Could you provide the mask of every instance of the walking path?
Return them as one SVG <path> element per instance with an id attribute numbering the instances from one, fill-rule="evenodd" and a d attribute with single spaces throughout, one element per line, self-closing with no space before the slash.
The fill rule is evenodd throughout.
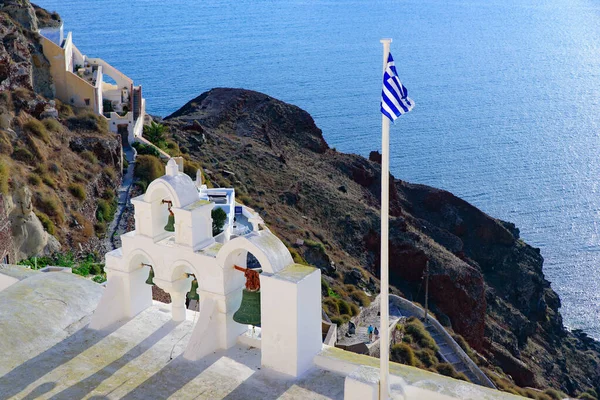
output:
<path id="1" fill-rule="evenodd" d="M 371 342 L 368 336 L 367 327 L 371 325 L 380 329 L 380 321 L 379 310 L 380 302 L 378 296 L 369 307 L 363 308 L 360 315 L 355 319 L 356 331 L 354 335 L 343 335 L 338 338 L 337 346 L 351 350 L 355 349 L 359 351 L 361 348 L 367 350 L 368 354 L 378 357 L 379 351 L 379 338 Z M 484 386 L 493 387 L 489 379 L 485 379 L 483 373 L 481 372 L 480 376 L 472 372 L 472 368 L 479 369 L 472 361 L 470 369 L 458 353 L 459 346 L 452 337 L 448 335 L 444 328 L 437 327 L 431 323 L 431 319 L 428 318 L 428 323 L 424 324 L 427 330 L 436 343 L 440 350 L 438 354 L 441 358 L 441 361 L 446 362 L 452 365 L 456 371 L 465 374 L 471 382 Z M 409 302 L 396 296 L 390 296 L 389 312 L 390 316 L 391 326 L 396 324 L 400 318 L 407 318 L 413 316 L 420 319 L 423 317 L 423 310 L 419 307 Z M 390 335 L 390 341 L 394 339 L 394 335 Z"/>
<path id="2" fill-rule="evenodd" d="M 123 176 L 121 184 L 118 190 L 118 204 L 115 216 L 107 228 L 105 245 L 106 251 L 111 251 L 117 247 L 114 241 L 118 234 L 119 224 L 129 200 L 129 195 L 133 181 L 133 177 L 135 162 L 135 153 L 133 149 L 125 139 L 123 142 L 123 154 L 128 163 L 128 167 L 126 172 Z"/>
<path id="3" fill-rule="evenodd" d="M 455 370 L 464 374 L 468 377 L 471 382 L 484 386 L 495 388 L 492 382 L 466 354 L 462 350 L 456 342 L 442 326 L 436 321 L 433 323 L 429 316 L 428 322 L 424 324 L 426 329 L 435 341 L 439 349 L 438 355 L 442 357 L 442 361 L 452 364 Z M 408 317 L 412 316 L 421 319 L 424 313 L 423 309 L 409 301 L 398 296 L 390 295 L 390 302 L 400 309 L 403 314 Z M 458 353 L 462 352 L 462 357 Z M 477 371 L 477 375 L 472 371 Z M 470 368 L 467 364 L 468 361 Z"/>

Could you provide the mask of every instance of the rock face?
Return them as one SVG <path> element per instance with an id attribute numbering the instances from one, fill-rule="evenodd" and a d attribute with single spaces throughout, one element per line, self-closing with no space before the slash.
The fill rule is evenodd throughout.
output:
<path id="1" fill-rule="evenodd" d="M 396 292 L 416 301 L 423 301 L 422 279 L 426 265 L 429 264 L 429 291 L 435 312 L 441 321 L 446 321 L 488 360 L 490 369 L 499 366 L 521 386 L 554 387 L 573 394 L 580 390 L 600 386 L 600 348 L 596 342 L 583 339 L 565 330 L 559 311 L 560 301 L 543 275 L 540 251 L 521 241 L 516 227 L 512 224 L 495 219 L 448 192 L 423 185 L 410 184 L 392 177 L 390 181 L 390 278 Z M 334 263 L 337 269 L 329 273 L 346 283 L 374 291 L 379 267 L 380 156 L 374 151 L 368 159 L 356 155 L 339 153 L 329 148 L 309 114 L 300 109 L 260 93 L 237 89 L 214 89 L 194 99 L 165 120 L 183 151 L 202 164 L 211 183 L 218 186 L 233 185 L 239 199 L 258 210 L 271 228 L 301 256 L 317 264 Z M 319 253 L 307 240 L 321 243 L 326 257 Z"/>
<path id="2" fill-rule="evenodd" d="M 60 250 L 60 244 L 56 238 L 46 232 L 38 217 L 34 214 L 31 191 L 25 186 L 17 190 L 13 196 L 14 207 L 10 215 L 13 241 L 16 251 L 16 255 L 17 259 L 21 259 L 39 255 L 50 255 Z"/>
<path id="3" fill-rule="evenodd" d="M 29 1 L 23 0 L 4 1 L 0 8 L 0 90 L 14 90 L 18 88 L 32 89 L 43 96 L 53 98 L 54 90 L 49 70 L 49 63 L 44 57 L 41 46 L 37 39 L 37 21 L 34 10 Z"/>

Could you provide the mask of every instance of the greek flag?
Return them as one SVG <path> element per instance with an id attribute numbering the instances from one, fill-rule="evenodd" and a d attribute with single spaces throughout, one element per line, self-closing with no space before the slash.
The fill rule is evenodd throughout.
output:
<path id="1" fill-rule="evenodd" d="M 395 121 L 399 116 L 412 110 L 414 103 L 407 95 L 407 90 L 399 80 L 394 61 L 391 53 L 389 53 L 387 64 L 383 78 L 383 83 L 381 103 L 381 112 L 392 121 Z"/>

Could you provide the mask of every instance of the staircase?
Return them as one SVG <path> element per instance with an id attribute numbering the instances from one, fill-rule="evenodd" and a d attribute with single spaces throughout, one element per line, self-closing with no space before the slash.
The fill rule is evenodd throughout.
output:
<path id="1" fill-rule="evenodd" d="M 141 111 L 142 93 L 142 90 L 140 85 L 139 87 L 133 89 L 132 103 L 133 113 L 133 117 L 134 121 L 137 121 L 137 119 L 140 115 Z"/>
<path id="2" fill-rule="evenodd" d="M 444 362 L 451 364 L 457 372 L 462 373 L 468 377 L 471 382 L 482 384 L 478 381 L 480 381 L 471 371 L 459 357 L 455 352 L 446 342 L 443 337 L 430 323 L 424 326 L 435 341 L 439 348 L 439 354 L 442 358 Z"/>

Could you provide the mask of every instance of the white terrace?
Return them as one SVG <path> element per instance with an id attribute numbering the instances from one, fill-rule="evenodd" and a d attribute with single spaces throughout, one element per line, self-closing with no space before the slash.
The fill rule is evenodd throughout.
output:
<path id="1" fill-rule="evenodd" d="M 142 134 L 145 111 L 145 101 L 142 97 L 142 87 L 134 85 L 131 79 L 100 58 L 92 58 L 82 54 L 80 50 L 74 45 L 70 31 L 65 38 L 63 34 L 63 26 L 56 28 L 44 28 L 40 30 L 44 54 L 51 64 L 50 70 L 55 84 L 56 97 L 65 103 L 80 107 L 88 107 L 98 114 L 108 118 L 110 130 L 127 136 L 130 143 Z"/>

